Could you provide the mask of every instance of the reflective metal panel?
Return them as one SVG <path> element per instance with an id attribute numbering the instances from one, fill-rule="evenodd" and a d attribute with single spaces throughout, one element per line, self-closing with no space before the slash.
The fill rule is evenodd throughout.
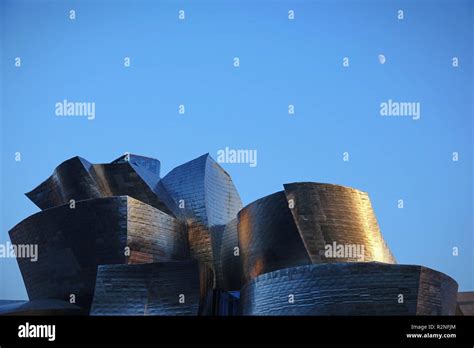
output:
<path id="1" fill-rule="evenodd" d="M 242 202 L 230 177 L 210 156 L 206 154 L 175 168 L 162 179 L 160 184 L 172 199 L 174 203 L 173 208 L 175 215 L 186 222 L 187 226 L 190 251 L 191 256 L 205 263 L 210 267 L 214 268 L 215 262 L 220 263 L 220 243 L 212 241 L 213 237 L 220 239 L 226 224 L 237 216 L 238 211 L 242 208 Z M 218 279 L 214 279 L 215 286 Z"/>
<path id="2" fill-rule="evenodd" d="M 74 157 L 60 164 L 49 178 L 32 191 L 26 194 L 40 209 L 46 209 L 65 204 L 69 204 L 70 200 L 78 201 L 88 199 L 127 195 L 157 208 L 172 215 L 170 210 L 155 191 L 156 186 L 159 180 L 159 161 L 140 156 L 128 155 L 128 160 L 122 159 L 116 160 L 110 164 L 92 164 L 79 157 Z"/>
<path id="3" fill-rule="evenodd" d="M 246 284 L 241 291 L 241 314 L 246 315 L 454 315 L 456 306 L 457 283 L 447 275 L 425 267 L 408 265 L 398 265 L 373 262 L 350 262 L 348 263 L 338 263 L 316 264 L 284 269 L 261 275 Z"/>
<path id="4" fill-rule="evenodd" d="M 313 263 L 327 262 L 376 261 L 390 263 L 397 263 L 389 249 L 381 233 L 367 193 L 351 188 L 338 185 L 315 183 L 293 183 L 284 185 L 286 197 L 299 232 Z"/>
<path id="5" fill-rule="evenodd" d="M 455 312 L 457 283 L 445 274 L 420 266 L 395 265 L 396 261 L 383 239 L 367 193 L 344 186 L 308 182 L 285 184 L 284 190 L 259 199 L 243 208 L 239 195 L 228 173 L 207 154 L 175 168 L 161 180 L 159 160 L 135 155 L 125 155 L 107 164 L 92 164 L 79 157 L 72 158 L 59 165 L 50 177 L 26 195 L 43 210 L 22 221 L 9 232 L 13 244 L 37 245 L 39 253 L 36 263 L 26 258 L 17 258 L 31 302 L 5 304 L 13 313 L 28 308 L 34 313 L 35 304 L 46 299 L 70 301 L 73 297 L 82 312 L 88 313 L 94 295 L 93 315 L 236 315 L 238 310 L 245 315 L 381 315 L 390 314 L 449 315 Z M 49 303 L 43 309 L 69 313 L 71 309 Z M 459 313 L 468 312 L 470 303 L 457 307 Z M 184 302 L 179 302 L 179 295 L 184 295 Z"/>
<path id="6" fill-rule="evenodd" d="M 79 201 L 72 210 L 69 205 L 65 205 L 45 210 L 31 216 L 21 222 L 8 232 L 13 244 L 32 244 L 38 246 L 38 260 L 33 262 L 25 258 L 17 258 L 30 300 L 52 298 L 68 301 L 73 294 L 77 304 L 87 308 L 90 303 L 95 283 L 96 269 L 99 264 L 151 262 L 187 258 L 188 256 L 183 227 L 177 220 L 159 210 L 127 196 L 114 197 Z"/>
<path id="7" fill-rule="evenodd" d="M 240 253 L 240 248 L 238 238 L 237 219 L 234 219 L 226 225 L 212 230 L 213 251 L 215 256 L 214 260 L 214 264 L 216 275 L 216 287 L 220 289 L 224 289 L 229 291 L 234 290 L 239 290 L 242 285 L 241 279 L 242 277 L 242 263 Z"/>
<path id="8" fill-rule="evenodd" d="M 228 222 L 236 217 L 238 212 L 242 207 L 242 203 L 237 191 L 228 173 L 220 166 L 207 154 L 206 154 L 175 168 L 162 179 L 161 182 L 166 190 L 172 198 L 175 204 L 174 213 L 178 216 L 190 220 L 199 222 L 203 225 L 209 227 L 217 225 L 224 225 Z"/>
<path id="9" fill-rule="evenodd" d="M 102 265 L 98 267 L 97 279 L 93 303 L 91 309 L 91 315 L 169 315 L 175 316 L 182 315 L 198 315 L 200 304 L 200 283 L 198 262 L 188 261 L 127 265 Z"/>
<path id="10" fill-rule="evenodd" d="M 276 193 L 262 198 L 248 205 L 239 212 L 238 219 L 238 232 L 242 264 L 244 283 L 254 278 L 261 274 L 284 268 L 307 264 L 311 263 L 310 259 L 296 227 L 285 196 L 283 192 Z"/>

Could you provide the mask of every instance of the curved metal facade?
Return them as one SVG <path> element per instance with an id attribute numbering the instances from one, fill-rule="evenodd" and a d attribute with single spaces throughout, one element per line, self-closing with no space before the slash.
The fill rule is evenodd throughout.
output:
<path id="1" fill-rule="evenodd" d="M 227 223 L 236 218 L 238 212 L 242 207 L 242 203 L 238 193 L 228 173 L 207 154 L 175 168 L 162 179 L 160 183 L 172 199 L 174 203 L 173 211 L 175 215 L 186 222 L 187 226 L 190 251 L 191 256 L 205 263 L 210 267 L 214 267 L 214 263 L 219 262 L 220 250 L 213 250 L 213 245 L 221 245 L 213 240 L 213 235 L 220 239 L 219 234 L 223 232 Z M 215 285 L 218 279 L 213 279 Z"/>
<path id="2" fill-rule="evenodd" d="M 127 265 L 101 265 L 98 269 L 94 299 L 91 310 L 91 315 L 170 315 L 174 316 L 181 315 L 198 315 L 200 306 L 200 286 L 199 267 L 197 261 L 182 261 L 178 262 L 170 262 Z"/>
<path id="3" fill-rule="evenodd" d="M 155 208 L 127 196 L 78 201 L 74 209 L 66 205 L 45 210 L 29 217 L 10 230 L 10 238 L 14 244 L 37 244 L 39 256 L 36 262 L 21 258 L 17 258 L 29 297 L 33 300 L 37 299 L 54 298 L 69 301 L 71 293 L 75 295 L 76 303 L 87 308 L 91 301 L 94 288 L 97 266 L 101 264 L 130 263 L 140 263 L 188 258 L 186 241 L 183 227 L 177 220 Z"/>
<path id="4" fill-rule="evenodd" d="M 283 192 L 277 192 L 277 193 L 267 196 L 250 204 L 240 211 L 238 218 L 238 234 L 241 251 L 241 256 L 243 272 L 244 282 L 251 280 L 261 274 L 270 272 L 278 269 L 308 264 L 311 262 L 307 252 L 298 232 Z"/>
<path id="5" fill-rule="evenodd" d="M 228 173 L 207 154 L 206 154 L 175 168 L 164 177 L 161 181 L 164 187 L 175 203 L 173 211 L 178 216 L 194 222 L 198 222 L 202 225 L 208 227 L 219 225 L 224 225 L 237 216 L 237 214 L 242 207 L 242 203 L 239 195 Z"/>
<path id="6" fill-rule="evenodd" d="M 396 262 L 381 234 L 367 194 L 358 190 L 336 185 L 313 183 L 293 183 L 284 185 L 285 190 L 262 198 L 248 205 L 239 213 L 238 230 L 239 240 L 242 251 L 243 274 L 245 283 L 261 274 L 279 269 L 314 263 L 373 261 L 392 263 Z"/>
<path id="7" fill-rule="evenodd" d="M 213 252 L 215 256 L 214 261 L 214 267 L 216 274 L 216 288 L 229 291 L 236 290 L 240 290 L 242 283 L 242 266 L 238 236 L 237 219 L 234 219 L 224 226 L 212 230 Z"/>
<path id="8" fill-rule="evenodd" d="M 457 284 L 446 275 L 421 266 L 398 266 L 382 236 L 367 193 L 343 186 L 317 183 L 293 183 L 284 185 L 284 190 L 259 199 L 243 208 L 239 195 L 230 177 L 207 153 L 174 169 L 160 179 L 160 161 L 136 155 L 124 155 L 108 164 L 92 164 L 77 156 L 60 164 L 51 176 L 26 195 L 43 210 L 22 221 L 9 232 L 13 244 L 37 244 L 39 253 L 37 263 L 23 258 L 17 258 L 31 302 L 25 308 L 46 299 L 69 301 L 72 295 L 83 313 L 88 311 L 93 300 L 93 315 L 236 315 L 238 306 L 244 315 L 409 314 L 453 314 Z M 185 294 L 186 303 L 176 303 L 177 294 Z M 404 303 L 395 303 L 399 294 L 404 295 Z M 287 302 L 289 294 L 294 297 L 295 303 Z"/>
<path id="9" fill-rule="evenodd" d="M 454 315 L 456 306 L 457 283 L 445 274 L 420 266 L 386 264 L 377 262 L 371 263 L 351 262 L 349 263 L 339 263 L 317 264 L 284 269 L 261 275 L 246 284 L 241 291 L 241 314 L 246 315 Z"/>
<path id="10" fill-rule="evenodd" d="M 383 238 L 381 233 L 367 193 L 351 188 L 338 185 L 315 183 L 292 183 L 284 185 L 284 191 L 297 227 L 300 235 L 311 259 L 312 263 L 328 262 L 375 261 L 389 263 L 397 263 Z M 334 245 L 349 246 L 363 246 L 363 256 L 361 260 L 355 255 L 336 256 L 332 253 L 331 257 L 326 256 L 326 246 L 334 247 Z"/>
<path id="11" fill-rule="evenodd" d="M 159 179 L 160 162 L 156 160 L 130 154 L 127 161 L 122 157 L 109 164 L 92 164 L 80 157 L 74 157 L 64 162 L 58 166 L 50 177 L 33 190 L 26 194 L 35 204 L 43 210 L 69 203 L 71 199 L 77 201 L 95 198 L 101 198 L 127 195 L 157 208 L 172 215 L 171 211 L 160 198 L 155 189 Z"/>

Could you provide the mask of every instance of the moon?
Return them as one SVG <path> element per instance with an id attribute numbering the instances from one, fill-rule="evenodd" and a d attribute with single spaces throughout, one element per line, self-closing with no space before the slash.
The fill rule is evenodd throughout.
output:
<path id="1" fill-rule="evenodd" d="M 379 54 L 378 57 L 379 63 L 381 64 L 385 64 L 386 60 L 386 58 L 383 54 Z"/>

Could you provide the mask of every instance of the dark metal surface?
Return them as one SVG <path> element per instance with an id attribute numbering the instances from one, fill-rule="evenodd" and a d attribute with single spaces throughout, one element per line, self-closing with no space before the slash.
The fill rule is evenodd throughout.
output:
<path id="1" fill-rule="evenodd" d="M 188 258 L 187 245 L 182 224 L 172 217 L 155 208 L 127 196 L 114 197 L 79 201 L 73 209 L 66 205 L 45 210 L 29 217 L 10 230 L 10 238 L 14 244 L 38 244 L 38 260 L 34 262 L 24 258 L 17 258 L 30 300 L 49 298 L 54 298 L 69 301 L 71 293 L 75 296 L 77 303 L 85 308 L 89 306 L 94 288 L 97 266 L 101 264 L 152 262 Z M 126 253 L 125 247 L 130 248 L 130 254 Z"/>
<path id="2" fill-rule="evenodd" d="M 81 308 L 68 302 L 52 299 L 43 299 L 45 300 L 25 301 L 21 300 L 7 301 L 0 301 L 0 315 L 9 315 L 32 316 L 63 315 L 81 315 L 88 314 L 80 310 Z"/>
<path id="3" fill-rule="evenodd" d="M 246 315 L 454 315 L 456 307 L 456 296 L 458 285 L 453 279 L 442 273 L 420 266 L 384 264 L 376 262 L 372 263 L 349 262 L 351 263 L 339 263 L 317 264 L 284 269 L 261 275 L 246 284 L 241 291 L 241 314 Z M 400 295 L 404 297 L 400 303 Z M 294 302 L 290 301 L 292 295 Z"/>
<path id="4" fill-rule="evenodd" d="M 215 256 L 214 261 L 214 267 L 216 274 L 216 288 L 223 289 L 230 291 L 240 289 L 242 285 L 242 261 L 240 253 L 240 247 L 238 238 L 237 219 L 232 219 L 227 225 L 216 228 L 212 230 L 213 251 Z"/>
<path id="5" fill-rule="evenodd" d="M 99 266 L 93 303 L 91 309 L 91 315 L 170 315 L 174 316 L 181 315 L 198 315 L 200 306 L 200 288 L 199 267 L 197 261 L 186 261 L 128 265 L 105 265 Z"/>
<path id="6" fill-rule="evenodd" d="M 459 292 L 457 295 L 457 314 L 460 315 L 469 315 L 473 316 L 474 314 L 474 291 L 469 291 L 471 292 Z"/>
<path id="7" fill-rule="evenodd" d="M 42 210 L 65 204 L 69 204 L 70 200 L 80 201 L 86 199 L 128 195 L 172 215 L 171 211 L 154 191 L 159 179 L 160 161 L 130 154 L 128 160 L 118 159 L 109 164 L 92 164 L 80 157 L 74 157 L 64 162 L 58 166 L 50 177 L 26 195 Z"/>

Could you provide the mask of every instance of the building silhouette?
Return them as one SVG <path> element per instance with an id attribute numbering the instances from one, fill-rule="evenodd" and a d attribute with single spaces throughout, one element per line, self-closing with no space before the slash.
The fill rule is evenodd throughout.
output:
<path id="1" fill-rule="evenodd" d="M 456 281 L 442 273 L 422 266 L 397 264 L 381 233 L 367 193 L 339 185 L 305 182 L 284 184 L 282 191 L 266 196 L 243 207 L 240 197 L 228 173 L 207 154 L 177 167 L 161 178 L 159 160 L 127 154 L 108 164 L 92 164 L 80 157 L 71 158 L 58 166 L 50 177 L 26 195 L 42 210 L 24 220 L 8 231 L 14 245 L 37 244 L 39 253 L 37 262 L 24 258 L 17 258 L 30 301 L 0 301 L 0 314 L 165 315 L 444 315 L 469 314 L 468 299 L 458 295 Z M 463 310 L 457 303 L 457 298 L 463 298 Z"/>

